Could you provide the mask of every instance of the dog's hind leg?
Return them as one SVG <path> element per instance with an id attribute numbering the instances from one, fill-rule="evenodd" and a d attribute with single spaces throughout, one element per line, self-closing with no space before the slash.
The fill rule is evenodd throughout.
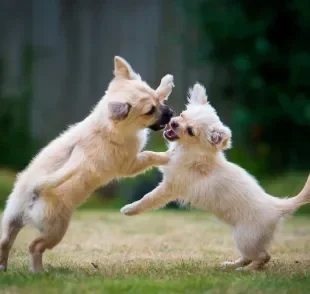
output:
<path id="1" fill-rule="evenodd" d="M 237 270 L 257 270 L 261 269 L 264 265 L 268 263 L 271 257 L 267 252 L 266 249 L 273 235 L 274 230 L 274 226 L 262 227 L 253 227 L 246 226 L 242 227 L 235 228 L 233 234 L 236 245 L 243 257 L 253 261 L 246 266 L 237 268 Z"/>
<path id="2" fill-rule="evenodd" d="M 266 251 L 264 252 L 262 252 L 257 255 L 255 259 L 253 259 L 251 263 L 248 265 L 244 267 L 240 267 L 236 269 L 238 270 L 246 270 L 244 271 L 258 270 L 263 268 L 265 264 L 266 264 L 270 261 L 271 257 Z"/>
<path id="3" fill-rule="evenodd" d="M 51 249 L 57 245 L 63 238 L 67 230 L 70 218 L 71 217 L 65 218 L 56 218 L 58 219 L 49 220 L 49 224 L 46 224 L 41 236 L 32 241 L 29 246 L 30 264 L 30 271 L 35 272 L 40 272 L 44 271 L 43 262 L 42 260 L 44 251 L 47 249 Z"/>
<path id="4" fill-rule="evenodd" d="M 7 268 L 9 253 L 16 238 L 19 232 L 23 226 L 23 222 L 21 214 L 14 206 L 14 203 L 9 199 L 8 203 L 3 215 L 2 220 L 2 237 L 0 241 L 0 270 L 5 271 Z"/>

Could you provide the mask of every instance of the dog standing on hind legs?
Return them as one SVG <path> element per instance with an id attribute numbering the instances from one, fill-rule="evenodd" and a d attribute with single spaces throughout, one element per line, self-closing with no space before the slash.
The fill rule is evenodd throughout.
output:
<path id="1" fill-rule="evenodd" d="M 259 269 L 270 260 L 267 248 L 273 237 L 276 228 L 281 218 L 293 213 L 302 205 L 310 202 L 310 175 L 303 189 L 297 196 L 286 199 L 277 198 L 266 193 L 254 178 L 242 168 L 226 159 L 223 150 L 230 148 L 231 142 L 231 130 L 222 123 L 215 110 L 209 103 L 205 89 L 202 85 L 196 84 L 189 92 L 189 102 L 186 110 L 182 112 L 180 116 L 172 118 L 170 126 L 164 133 L 165 138 L 170 142 L 169 149 L 173 151 L 168 165 L 162 167 L 163 181 L 152 191 L 139 200 L 123 207 L 120 211 L 126 215 L 133 215 L 141 213 L 149 209 L 159 208 L 174 200 L 179 200 L 196 208 L 213 212 L 220 219 L 232 226 L 234 242 L 242 256 L 234 262 L 224 262 L 222 266 L 250 270 Z"/>
<path id="2" fill-rule="evenodd" d="M 170 94 L 174 85 L 173 76 L 167 75 L 162 78 L 160 85 L 155 91 L 146 83 L 140 77 L 125 60 L 119 57 L 114 58 L 114 76 L 104 96 L 99 102 L 89 116 L 69 129 L 49 144 L 36 156 L 25 170 L 18 175 L 14 188 L 8 199 L 2 220 L 2 237 L 0 243 L 0 269 L 6 270 L 10 250 L 17 235 L 24 225 L 31 225 L 38 229 L 42 234 L 29 245 L 30 269 L 35 272 L 43 271 L 42 255 L 46 249 L 51 249 L 61 241 L 66 231 L 73 212 L 94 190 L 116 178 L 131 177 L 143 172 L 154 166 L 161 166 L 168 163 L 169 157 L 167 152 L 161 152 L 141 151 L 146 143 L 149 129 L 157 131 L 165 128 L 173 115 L 172 109 L 164 103 Z"/>

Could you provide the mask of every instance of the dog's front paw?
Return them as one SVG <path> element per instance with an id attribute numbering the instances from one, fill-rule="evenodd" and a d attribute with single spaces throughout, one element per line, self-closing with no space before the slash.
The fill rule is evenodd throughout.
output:
<path id="1" fill-rule="evenodd" d="M 175 154 L 176 153 L 174 148 L 172 149 L 168 149 L 165 153 L 171 160 L 171 156 L 172 158 Z"/>
<path id="2" fill-rule="evenodd" d="M 122 214 L 129 216 L 131 216 L 135 215 L 139 213 L 137 209 L 136 208 L 135 204 L 132 203 L 132 204 L 125 205 L 125 206 L 120 209 L 122 210 L 120 210 Z"/>
<path id="3" fill-rule="evenodd" d="M 163 164 L 162 166 L 166 165 L 170 162 L 174 155 L 175 151 L 174 149 L 168 149 L 168 150 L 164 152 L 160 152 L 162 156 L 162 159 L 161 160 Z"/>
<path id="4" fill-rule="evenodd" d="M 170 150 L 165 151 L 167 152 L 158 152 L 157 154 L 158 156 L 157 160 L 158 158 L 158 164 L 159 166 L 163 166 L 168 164 L 172 155 L 172 152 L 171 154 Z"/>

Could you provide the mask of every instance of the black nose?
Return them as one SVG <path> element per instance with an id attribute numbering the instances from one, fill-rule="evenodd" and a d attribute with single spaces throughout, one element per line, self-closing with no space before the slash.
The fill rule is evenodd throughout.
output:
<path id="1" fill-rule="evenodd" d="M 173 109 L 170 108 L 169 111 L 169 116 L 172 117 L 173 117 L 175 113 Z"/>
<path id="2" fill-rule="evenodd" d="M 179 124 L 177 122 L 173 121 L 171 123 L 171 127 L 174 129 L 178 128 Z"/>

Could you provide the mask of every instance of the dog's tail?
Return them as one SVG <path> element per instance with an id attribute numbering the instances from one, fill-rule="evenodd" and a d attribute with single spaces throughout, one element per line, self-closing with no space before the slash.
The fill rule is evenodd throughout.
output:
<path id="1" fill-rule="evenodd" d="M 279 209 L 282 215 L 285 216 L 293 213 L 302 206 L 310 203 L 310 175 L 309 175 L 305 185 L 299 194 L 294 197 L 285 199 L 275 198 L 276 199 L 276 208 Z"/>

